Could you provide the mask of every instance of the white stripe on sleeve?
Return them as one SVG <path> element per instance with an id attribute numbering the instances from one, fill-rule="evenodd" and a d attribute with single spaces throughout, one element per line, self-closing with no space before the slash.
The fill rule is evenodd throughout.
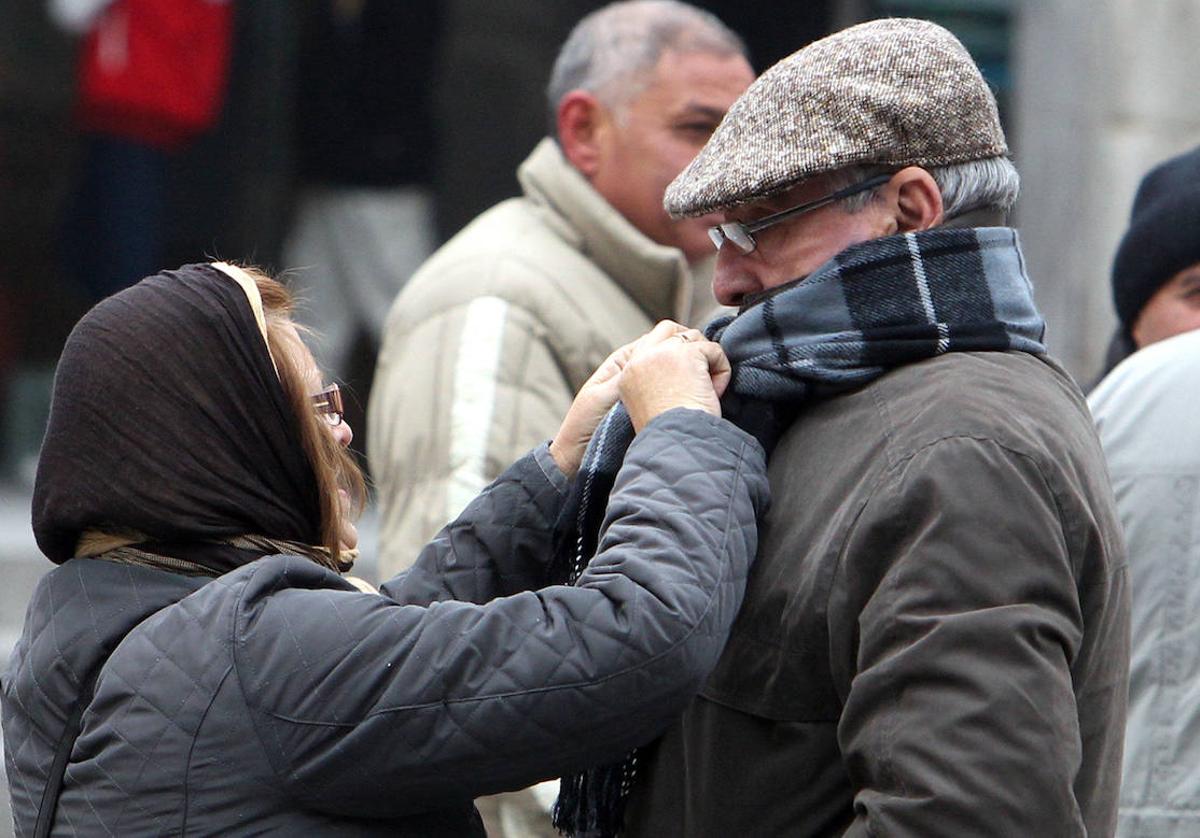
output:
<path id="1" fill-rule="evenodd" d="M 494 409 L 505 322 L 509 304 L 504 300 L 494 297 L 480 297 L 468 305 L 456 358 L 452 396 L 449 459 L 451 472 L 446 491 L 446 512 L 452 519 L 489 483 L 485 473 L 486 457 Z"/>

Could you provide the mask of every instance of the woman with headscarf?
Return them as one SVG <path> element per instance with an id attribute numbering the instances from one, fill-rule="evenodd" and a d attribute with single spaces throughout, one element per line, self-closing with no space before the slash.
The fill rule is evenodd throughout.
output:
<path id="1" fill-rule="evenodd" d="M 411 570 L 369 594 L 344 579 L 356 537 L 348 514 L 362 502 L 362 481 L 344 450 L 351 434 L 290 319 L 290 301 L 281 284 L 221 262 L 159 273 L 97 305 L 73 330 L 62 355 L 35 488 L 33 518 L 38 545 L 57 565 L 38 585 L 3 683 L 4 744 L 17 834 L 324 834 L 454 836 L 485 834 L 471 799 L 606 762 L 653 738 L 696 690 L 716 660 L 741 597 L 767 492 L 763 452 L 752 438 L 719 417 L 718 396 L 729 370 L 717 346 L 670 323 L 612 356 L 580 393 L 555 438 L 518 461 L 427 546 Z M 619 392 L 639 430 L 612 495 L 596 554 L 574 585 L 548 585 L 566 489 L 597 423 Z"/>

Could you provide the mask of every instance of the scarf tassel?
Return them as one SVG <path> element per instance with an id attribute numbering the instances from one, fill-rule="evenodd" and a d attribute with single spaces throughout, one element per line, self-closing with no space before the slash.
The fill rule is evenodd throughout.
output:
<path id="1" fill-rule="evenodd" d="M 560 834 L 574 838 L 615 838 L 623 830 L 626 805 L 636 771 L 636 751 L 620 763 L 608 766 L 606 770 L 593 770 L 563 777 L 560 782 L 560 791 L 552 813 L 552 824 Z"/>

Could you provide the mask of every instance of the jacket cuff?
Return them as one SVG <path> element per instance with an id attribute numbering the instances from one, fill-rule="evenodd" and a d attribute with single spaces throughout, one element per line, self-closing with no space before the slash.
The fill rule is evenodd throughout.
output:
<path id="1" fill-rule="evenodd" d="M 684 434 L 699 438 L 721 440 L 732 449 L 737 449 L 749 444 L 752 450 L 757 451 L 764 463 L 767 455 L 757 439 L 728 420 L 714 416 L 700 409 L 678 407 L 663 412 L 650 421 L 634 439 L 633 446 L 652 429 L 674 434 Z"/>
<path id="2" fill-rule="evenodd" d="M 549 451 L 550 442 L 549 440 L 532 449 L 532 456 L 547 480 L 560 495 L 565 496 L 569 490 L 570 481 L 557 465 Z"/>

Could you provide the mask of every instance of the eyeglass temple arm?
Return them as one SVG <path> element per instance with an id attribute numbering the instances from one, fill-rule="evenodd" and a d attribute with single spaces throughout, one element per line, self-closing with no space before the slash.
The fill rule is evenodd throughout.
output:
<path id="1" fill-rule="evenodd" d="M 745 226 L 746 230 L 751 234 L 794 215 L 813 210 L 842 199 L 877 187 L 891 180 L 892 174 L 883 174 L 871 178 L 865 181 L 846 187 L 820 199 L 769 215 Z"/>

